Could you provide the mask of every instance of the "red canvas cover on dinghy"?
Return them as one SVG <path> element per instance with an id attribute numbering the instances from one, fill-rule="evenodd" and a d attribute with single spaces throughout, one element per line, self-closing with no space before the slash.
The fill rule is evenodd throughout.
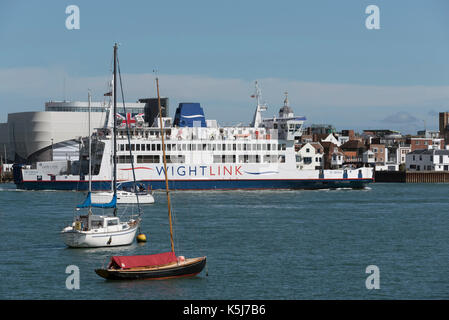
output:
<path id="1" fill-rule="evenodd" d="M 168 264 L 177 261 L 177 258 L 174 252 L 165 252 L 167 253 L 162 253 L 150 255 L 123 256 L 112 256 L 111 261 L 110 267 L 117 268 L 121 268 L 125 269 L 139 267 L 144 267 L 159 266 Z"/>

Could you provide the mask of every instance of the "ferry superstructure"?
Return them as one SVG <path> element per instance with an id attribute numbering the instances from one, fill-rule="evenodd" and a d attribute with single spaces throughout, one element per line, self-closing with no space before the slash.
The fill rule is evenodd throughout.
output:
<path id="1" fill-rule="evenodd" d="M 302 127 L 306 118 L 301 116 L 295 116 L 286 97 L 277 117 L 262 119 L 262 112 L 267 109 L 260 101 L 260 93 L 256 84 L 256 94 L 257 106 L 250 126 L 220 127 L 215 120 L 207 120 L 199 103 L 180 103 L 173 118 L 163 117 L 163 128 L 167 158 L 167 170 L 171 190 L 251 189 L 292 189 L 361 188 L 373 181 L 373 168 L 323 170 L 301 170 L 297 168 L 294 140 L 301 135 Z M 165 189 L 164 170 L 162 159 L 162 149 L 159 122 L 155 121 L 151 126 L 139 121 L 131 130 L 131 145 L 128 141 L 126 129 L 119 129 L 117 139 L 117 177 L 119 182 L 126 186 L 127 181 L 132 181 L 132 159 L 137 180 L 148 188 L 157 189 Z M 84 146 L 80 151 L 80 163 L 70 165 L 70 170 L 52 169 L 52 163 L 38 163 L 36 169 L 15 168 L 15 182 L 18 188 L 27 189 L 87 190 L 88 176 L 84 173 L 87 150 Z M 93 190 L 110 190 L 112 172 L 111 168 L 112 138 L 110 116 L 106 128 L 98 129 L 92 138 L 92 146 L 95 151 L 92 159 L 93 167 L 92 186 Z M 131 160 L 129 147 L 133 153 Z"/>

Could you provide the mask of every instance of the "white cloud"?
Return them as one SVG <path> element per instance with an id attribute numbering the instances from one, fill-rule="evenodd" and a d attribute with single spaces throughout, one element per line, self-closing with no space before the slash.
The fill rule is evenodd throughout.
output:
<path id="1" fill-rule="evenodd" d="M 442 105 L 446 105 L 449 100 L 449 86 L 384 86 L 309 82 L 275 78 L 258 79 L 263 98 L 270 107 L 268 115 L 275 114 L 283 101 L 283 92 L 288 91 L 290 104 L 297 110 L 312 113 L 320 108 L 333 109 L 337 112 L 357 108 L 389 108 L 382 112 L 392 113 L 392 108 L 423 108 L 423 113 Z M 11 69 L 0 69 L 0 100 L 6 100 L 10 96 L 18 97 L 14 111 L 20 111 L 21 98 L 25 101 L 36 100 L 35 105 L 41 105 L 48 100 L 61 100 L 64 96 L 64 80 L 67 100 L 86 100 L 88 87 L 93 90 L 95 100 L 101 100 L 107 89 L 108 75 L 88 77 L 69 76 L 62 68 L 13 68 Z M 235 78 L 222 78 L 199 75 L 171 75 L 159 74 L 161 96 L 168 96 L 171 100 L 172 109 L 178 102 L 185 101 L 207 103 L 207 113 L 218 115 L 225 104 L 231 110 L 244 108 L 244 116 L 252 114 L 255 102 L 249 97 L 254 91 L 254 82 Z M 155 77 L 151 72 L 140 74 L 123 74 L 125 101 L 133 101 L 142 97 L 156 96 Z M 4 112 L 14 112 L 2 108 Z M 237 116 L 234 121 L 242 121 Z"/>
<path id="2" fill-rule="evenodd" d="M 428 105 L 437 101 L 449 100 L 449 86 L 383 86 L 310 82 L 299 81 L 275 78 L 258 79 L 264 97 L 269 102 L 277 104 L 283 99 L 283 91 L 289 91 L 290 100 L 295 104 L 315 106 L 356 107 L 413 105 Z M 10 93 L 19 93 L 30 96 L 58 96 L 62 95 L 64 77 L 66 80 L 66 89 L 68 94 L 76 96 L 84 96 L 87 88 L 96 89 L 100 91 L 105 90 L 108 76 L 82 77 L 69 76 L 62 69 L 56 68 L 51 69 L 37 68 L 13 68 L 9 69 L 0 69 L 0 91 L 2 95 Z M 204 100 L 235 101 L 245 101 L 253 93 L 254 82 L 233 78 L 217 78 L 199 75 L 163 75 L 159 75 L 161 90 L 165 95 L 183 99 Z M 141 74 L 122 74 L 126 96 L 146 96 L 150 94 L 155 94 L 155 76 L 151 72 Z"/>

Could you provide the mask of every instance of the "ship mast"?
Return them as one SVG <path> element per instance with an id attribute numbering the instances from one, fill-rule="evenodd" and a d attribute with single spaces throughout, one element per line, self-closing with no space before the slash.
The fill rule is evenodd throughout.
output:
<path id="1" fill-rule="evenodd" d="M 257 105 L 256 108 L 251 126 L 257 129 L 262 122 L 262 111 L 266 111 L 267 109 L 266 105 L 261 105 L 261 94 L 260 90 L 258 86 L 258 82 L 256 80 L 255 83 L 255 93 L 250 97 L 256 98 Z"/>
<path id="2" fill-rule="evenodd" d="M 162 115 L 162 110 L 160 100 L 158 77 L 156 77 L 157 91 L 158 103 L 159 113 L 160 127 L 163 156 L 164 171 L 165 175 L 166 190 L 168 209 L 169 224 L 170 230 L 170 234 L 171 250 L 174 254 L 174 248 L 173 231 L 171 213 L 171 207 L 169 190 L 168 177 L 166 161 L 165 147 L 164 136 L 163 128 Z"/>

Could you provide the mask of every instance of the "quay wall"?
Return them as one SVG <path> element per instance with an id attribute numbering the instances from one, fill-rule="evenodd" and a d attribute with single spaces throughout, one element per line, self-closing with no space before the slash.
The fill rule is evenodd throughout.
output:
<path id="1" fill-rule="evenodd" d="M 449 172 L 443 172 L 427 171 L 423 172 L 395 171 L 375 171 L 375 182 L 385 182 L 408 183 L 449 183 Z"/>

